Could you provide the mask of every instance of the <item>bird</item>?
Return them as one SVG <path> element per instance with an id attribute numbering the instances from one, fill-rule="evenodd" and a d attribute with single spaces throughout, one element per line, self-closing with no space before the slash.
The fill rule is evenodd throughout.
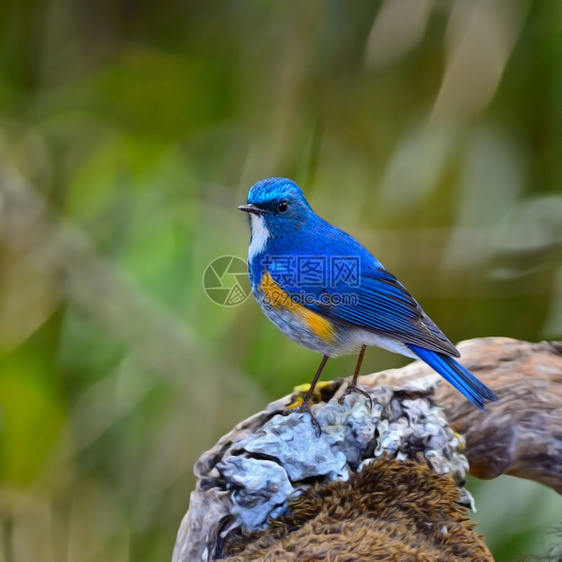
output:
<path id="1" fill-rule="evenodd" d="M 285 411 L 286 416 L 295 411 L 308 413 L 320 432 L 320 426 L 309 408 L 314 389 L 329 358 L 359 353 L 354 373 L 346 392 L 360 392 L 370 399 L 368 394 L 357 386 L 357 382 L 366 348 L 374 346 L 424 361 L 482 411 L 486 401 L 497 401 L 495 394 L 458 361 L 459 352 L 405 288 L 366 248 L 350 235 L 326 221 L 314 212 L 297 183 L 287 178 L 273 177 L 256 182 L 249 190 L 247 202 L 237 208 L 248 213 L 251 234 L 248 252 L 248 272 L 253 295 L 269 320 L 293 341 L 323 356 L 303 403 Z"/>

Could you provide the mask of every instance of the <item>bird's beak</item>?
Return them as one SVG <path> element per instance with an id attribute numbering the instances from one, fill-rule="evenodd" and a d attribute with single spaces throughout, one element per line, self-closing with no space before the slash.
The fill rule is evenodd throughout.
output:
<path id="1" fill-rule="evenodd" d="M 245 204 L 247 205 L 242 205 L 238 206 L 238 209 L 245 212 L 255 214 L 263 214 L 267 212 L 267 211 L 254 204 Z"/>

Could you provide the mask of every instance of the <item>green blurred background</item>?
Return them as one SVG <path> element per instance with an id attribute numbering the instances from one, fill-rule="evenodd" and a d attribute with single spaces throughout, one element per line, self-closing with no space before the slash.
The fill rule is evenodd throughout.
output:
<path id="1" fill-rule="evenodd" d="M 248 218 L 237 210 L 254 181 L 278 174 L 296 179 L 319 214 L 358 237 L 406 285 L 452 341 L 496 334 L 533 341 L 562 338 L 562 2 L 552 1 L 495 0 L 279 1 L 7 0 L 0 4 L 0 558 L 1 562 L 167 561 L 194 482 L 192 467 L 198 456 L 236 423 L 310 378 L 320 358 L 290 342 L 267 321 L 251 298 L 237 306 L 221 307 L 206 297 L 201 282 L 207 265 L 221 255 L 247 256 Z M 522 554 L 544 554 L 558 539 L 549 533 L 562 520 L 562 502 L 553 490 L 505 476 L 489 483 L 470 482 L 479 510 L 475 518 L 499 562 Z M 372 348 L 365 357 L 364 373 L 405 364 L 402 358 Z M 355 357 L 329 362 L 324 379 L 351 374 Z"/>

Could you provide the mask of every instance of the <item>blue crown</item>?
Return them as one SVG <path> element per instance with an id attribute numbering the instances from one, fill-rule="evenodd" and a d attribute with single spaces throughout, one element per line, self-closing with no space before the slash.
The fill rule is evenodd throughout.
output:
<path id="1" fill-rule="evenodd" d="M 286 178 L 274 177 L 259 181 L 251 187 L 248 196 L 248 203 L 259 205 L 268 202 L 291 197 L 304 200 L 304 196 L 302 190 L 292 181 Z"/>

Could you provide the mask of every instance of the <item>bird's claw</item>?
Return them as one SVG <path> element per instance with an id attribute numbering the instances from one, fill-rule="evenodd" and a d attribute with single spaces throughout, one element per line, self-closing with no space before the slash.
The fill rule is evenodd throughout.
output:
<path id="1" fill-rule="evenodd" d="M 289 408 L 283 411 L 281 415 L 286 416 L 296 412 L 297 413 L 308 413 L 311 419 L 313 426 L 315 426 L 318 431 L 318 437 L 321 437 L 322 431 L 320 425 L 318 421 L 312 412 L 309 403 L 305 400 L 301 405 Z"/>
<path id="2" fill-rule="evenodd" d="M 373 404 L 372 399 L 369 393 L 364 390 L 360 388 L 354 383 L 350 383 L 348 387 L 341 397 L 340 397 L 338 401 L 340 405 L 343 404 L 344 398 L 348 395 L 354 392 L 357 392 L 361 394 L 366 397 L 369 402 L 369 407 L 372 411 Z"/>

